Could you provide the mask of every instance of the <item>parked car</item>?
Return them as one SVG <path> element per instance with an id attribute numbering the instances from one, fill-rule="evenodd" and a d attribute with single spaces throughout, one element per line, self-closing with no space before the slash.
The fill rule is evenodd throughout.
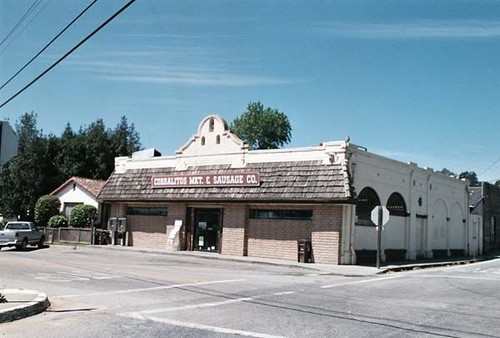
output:
<path id="1" fill-rule="evenodd" d="M 0 231 L 0 249 L 3 247 L 10 247 L 14 246 L 20 250 L 25 250 L 28 245 L 36 245 L 40 248 L 44 247 L 45 237 L 44 232 L 39 230 L 33 222 L 21 221 L 14 222 L 9 222 L 5 225 L 4 230 Z"/>

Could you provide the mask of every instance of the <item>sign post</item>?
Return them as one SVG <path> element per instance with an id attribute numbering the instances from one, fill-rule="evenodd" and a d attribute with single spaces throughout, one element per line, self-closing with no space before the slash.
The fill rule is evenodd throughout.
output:
<path id="1" fill-rule="evenodd" d="M 389 212 L 387 208 L 383 206 L 376 206 L 371 212 L 371 218 L 372 222 L 376 225 L 376 238 L 377 236 L 376 245 L 377 252 L 376 255 L 376 265 L 377 269 L 380 269 L 381 245 L 381 233 L 383 229 L 383 225 L 387 223 L 389 219 Z"/>

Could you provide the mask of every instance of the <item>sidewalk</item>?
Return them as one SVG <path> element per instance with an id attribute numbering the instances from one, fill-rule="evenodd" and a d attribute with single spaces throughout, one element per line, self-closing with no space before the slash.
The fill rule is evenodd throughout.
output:
<path id="1" fill-rule="evenodd" d="M 51 305 L 46 295 L 46 294 L 33 290 L 15 289 L 0 289 L 0 294 L 3 295 L 8 302 L 4 303 L 0 303 L 0 323 L 9 322 L 38 314 L 44 311 Z"/>
<path id="2" fill-rule="evenodd" d="M 240 262 L 244 262 L 254 264 L 264 264 L 304 269 L 310 271 L 309 274 L 322 274 L 339 275 L 353 277 L 358 277 L 373 276 L 381 274 L 443 266 L 459 265 L 463 265 L 496 258 L 498 257 L 494 255 L 477 257 L 473 258 L 469 257 L 448 258 L 443 260 L 426 260 L 384 264 L 378 270 L 375 266 L 365 265 L 340 265 L 309 263 L 301 263 L 292 261 L 266 258 L 242 256 L 221 255 L 213 252 L 191 251 L 172 251 L 124 246 L 114 245 L 96 245 L 90 247 L 105 250 L 116 250 L 133 252 L 150 253 L 176 256 L 193 257 L 216 260 Z"/>

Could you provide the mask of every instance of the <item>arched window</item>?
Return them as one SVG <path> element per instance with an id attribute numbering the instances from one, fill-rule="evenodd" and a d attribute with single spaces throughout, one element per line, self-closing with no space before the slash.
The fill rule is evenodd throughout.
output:
<path id="1" fill-rule="evenodd" d="M 217 135 L 216 138 L 216 144 L 220 144 L 221 140 L 221 139 L 220 135 Z"/>
<path id="2" fill-rule="evenodd" d="M 201 145 L 204 146 L 205 144 L 205 137 L 203 137 L 205 136 L 201 137 Z"/>
<path id="3" fill-rule="evenodd" d="M 390 215 L 395 216 L 401 216 L 405 217 L 409 215 L 407 211 L 405 202 L 401 194 L 395 192 L 393 193 L 392 193 L 387 202 L 387 206 L 386 206 L 389 211 Z"/>
<path id="4" fill-rule="evenodd" d="M 209 132 L 213 132 L 214 130 L 214 125 L 215 123 L 214 118 L 210 118 L 209 123 Z"/>
<path id="5" fill-rule="evenodd" d="M 367 187 L 362 190 L 359 195 L 356 207 L 356 213 L 357 219 L 356 224 L 359 225 L 375 226 L 375 224 L 370 220 L 371 212 L 375 206 L 381 205 L 380 200 L 376 192 L 371 188 Z"/>

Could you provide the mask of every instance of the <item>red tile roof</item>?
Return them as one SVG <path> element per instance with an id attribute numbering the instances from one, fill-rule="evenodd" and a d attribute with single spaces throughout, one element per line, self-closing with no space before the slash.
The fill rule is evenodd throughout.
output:
<path id="1" fill-rule="evenodd" d="M 94 197 L 97 198 L 97 197 L 107 181 L 78 177 L 74 176 L 69 179 L 52 192 L 51 191 L 50 195 L 54 195 L 56 194 L 70 184 L 74 183 L 89 193 Z"/>

